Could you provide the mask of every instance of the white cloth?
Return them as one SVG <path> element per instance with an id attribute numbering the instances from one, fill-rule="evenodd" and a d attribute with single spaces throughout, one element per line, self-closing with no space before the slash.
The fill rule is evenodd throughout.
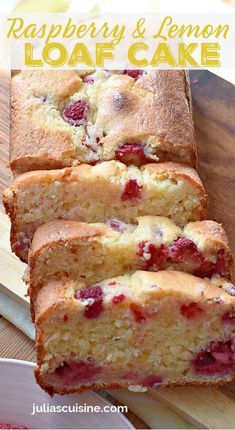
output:
<path id="1" fill-rule="evenodd" d="M 33 323 L 31 322 L 31 318 L 30 314 L 29 309 L 22 305 L 18 303 L 14 300 L 2 292 L 0 292 L 0 315 L 1 315 L 29 337 L 30 339 L 35 340 L 35 331 Z"/>

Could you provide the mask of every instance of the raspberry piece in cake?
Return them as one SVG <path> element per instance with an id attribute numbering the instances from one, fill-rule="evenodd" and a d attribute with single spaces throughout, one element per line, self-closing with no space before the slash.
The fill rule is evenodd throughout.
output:
<path id="1" fill-rule="evenodd" d="M 160 246 L 161 247 L 157 247 L 153 244 L 146 241 L 142 241 L 142 242 L 138 244 L 137 254 L 141 259 L 144 263 L 144 269 L 149 270 L 154 266 L 158 268 L 162 268 L 161 267 L 166 260 L 166 259 L 168 255 L 168 251 L 162 243 Z"/>
<path id="2" fill-rule="evenodd" d="M 125 295 L 123 294 L 119 294 L 121 295 L 114 296 L 112 299 L 112 303 L 114 304 L 118 304 L 124 301 L 125 299 Z"/>
<path id="3" fill-rule="evenodd" d="M 235 324 L 235 307 L 230 311 L 225 313 L 222 317 L 222 321 L 227 324 Z"/>
<path id="4" fill-rule="evenodd" d="M 203 351 L 199 352 L 195 358 L 192 363 L 196 373 L 200 374 L 211 375 L 224 375 L 234 373 L 235 375 L 235 349 L 234 347 L 235 343 L 233 338 L 232 340 L 224 341 L 213 342 Z"/>
<path id="5" fill-rule="evenodd" d="M 87 304 L 85 308 L 84 314 L 86 318 L 91 319 L 96 318 L 99 316 L 103 309 L 103 292 L 101 287 L 99 286 L 94 286 L 86 288 L 80 291 L 76 291 L 75 298 L 79 299 L 82 301 L 89 301 L 91 302 Z"/>
<path id="6" fill-rule="evenodd" d="M 55 377 L 62 383 L 66 385 L 70 385 L 77 384 L 90 381 L 101 371 L 101 367 L 94 364 L 94 363 L 87 361 L 68 360 L 55 369 Z"/>
<path id="7" fill-rule="evenodd" d="M 229 272 L 229 270 L 226 258 L 225 257 L 225 251 L 226 250 L 222 249 L 217 252 L 217 259 L 215 265 L 214 274 L 218 274 L 223 277 L 227 277 Z"/>
<path id="8" fill-rule="evenodd" d="M 142 196 L 141 195 L 140 191 L 142 187 L 138 184 L 136 180 L 134 180 L 132 179 L 127 182 L 125 187 L 124 192 L 121 197 L 122 202 L 123 201 L 128 200 L 133 200 L 138 199 Z"/>
<path id="9" fill-rule="evenodd" d="M 148 375 L 141 383 L 141 385 L 145 387 L 151 388 L 155 387 L 155 388 L 159 386 L 163 383 L 163 379 L 160 376 L 156 375 Z"/>
<path id="10" fill-rule="evenodd" d="M 217 252 L 216 258 L 216 262 L 214 263 L 205 258 L 199 268 L 194 271 L 195 276 L 206 277 L 210 278 L 214 275 L 218 275 L 222 277 L 229 278 L 229 271 L 228 258 L 226 258 L 225 250 L 223 249 L 222 249 Z"/>
<path id="11" fill-rule="evenodd" d="M 145 72 L 142 70 L 132 69 L 134 70 L 127 69 L 125 71 L 124 69 L 124 74 L 129 76 L 130 77 L 131 77 L 136 80 L 137 80 L 141 77 L 142 77 Z"/>
<path id="12" fill-rule="evenodd" d="M 196 276 L 203 278 L 207 277 L 209 278 L 213 276 L 214 272 L 214 268 L 215 264 L 212 262 L 206 259 L 202 262 L 202 263 L 198 268 L 194 270 L 193 274 Z"/>
<path id="13" fill-rule="evenodd" d="M 30 248 L 30 239 L 26 236 L 24 237 L 22 237 L 17 240 L 14 246 L 14 251 L 16 254 L 16 255 L 20 254 L 24 256 L 27 256 L 28 253 Z"/>
<path id="14" fill-rule="evenodd" d="M 128 165 L 128 164 L 132 164 L 138 166 L 148 163 L 150 160 L 149 158 L 145 156 L 143 146 L 137 143 L 125 143 L 118 148 L 115 153 L 115 158 L 120 161 Z"/>
<path id="15" fill-rule="evenodd" d="M 136 303 L 131 303 L 130 306 L 130 308 L 134 316 L 136 322 L 140 323 L 144 322 L 146 318 L 145 317 L 142 311 L 142 309 L 140 305 Z"/>
<path id="16" fill-rule="evenodd" d="M 188 239 L 184 237 L 180 237 L 172 243 L 168 248 L 168 254 L 170 259 L 174 262 L 180 262 L 187 259 L 199 261 L 199 263 L 202 259 L 202 255 L 200 251 L 199 253 L 197 246 L 193 241 Z"/>
<path id="17" fill-rule="evenodd" d="M 65 121 L 72 125 L 77 127 L 78 126 L 85 124 L 86 117 L 89 110 L 88 104 L 85 100 L 81 99 L 67 105 L 64 109 L 62 113 L 62 115 Z"/>
<path id="18" fill-rule="evenodd" d="M 180 310 L 181 314 L 186 318 L 188 319 L 192 319 L 196 318 L 203 313 L 203 311 L 196 302 L 192 302 L 188 304 L 181 305 Z"/>

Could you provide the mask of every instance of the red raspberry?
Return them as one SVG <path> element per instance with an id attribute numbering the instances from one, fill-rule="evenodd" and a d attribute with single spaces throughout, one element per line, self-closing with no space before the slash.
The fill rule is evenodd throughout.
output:
<path id="1" fill-rule="evenodd" d="M 128 200 L 132 200 L 139 199 L 140 197 L 140 191 L 142 187 L 138 184 L 136 180 L 132 179 L 127 182 L 125 187 L 124 192 L 121 197 L 122 202 L 123 201 Z"/>
<path id="2" fill-rule="evenodd" d="M 62 113 L 63 119 L 70 124 L 75 126 L 79 126 L 84 124 L 85 122 L 86 116 L 89 110 L 88 105 L 85 100 L 80 99 L 72 103 L 71 103 L 65 107 Z"/>
<path id="3" fill-rule="evenodd" d="M 136 252 L 136 254 L 142 258 L 143 258 L 144 264 L 144 270 L 148 270 L 154 266 L 161 267 L 168 255 L 168 251 L 162 243 L 159 248 L 158 246 L 157 248 L 154 244 L 148 243 L 147 241 L 143 241 L 138 244 L 137 254 Z M 146 259 L 144 258 L 146 253 L 150 258 Z"/>
<path id="4" fill-rule="evenodd" d="M 15 244 L 14 245 L 14 252 L 17 254 L 23 254 L 23 253 L 27 254 L 29 250 L 31 241 L 28 237 L 24 236 L 17 240 Z"/>
<path id="5" fill-rule="evenodd" d="M 118 304 L 122 302 L 123 302 L 124 298 L 125 300 L 125 295 L 123 294 L 119 294 L 121 295 L 115 296 L 112 298 L 112 303 L 114 304 Z"/>
<path id="6" fill-rule="evenodd" d="M 230 311 L 225 313 L 222 317 L 222 321 L 227 324 L 235 324 L 235 307 Z"/>
<path id="7" fill-rule="evenodd" d="M 227 263 L 224 249 L 223 249 L 220 250 L 218 250 L 217 254 L 217 258 L 214 269 L 214 273 L 212 274 L 218 274 L 223 277 L 229 277 L 229 272 L 228 261 Z"/>
<path id="8" fill-rule="evenodd" d="M 117 282 L 115 281 L 111 281 L 106 285 L 111 286 L 117 285 Z"/>
<path id="9" fill-rule="evenodd" d="M 218 374 L 225 375 L 234 372 L 235 365 L 234 342 L 231 340 L 227 340 L 229 341 L 213 342 L 204 350 L 198 353 L 192 364 L 197 374 Z"/>
<path id="10" fill-rule="evenodd" d="M 137 378 L 137 374 L 136 372 L 132 370 L 129 370 L 123 374 L 122 377 L 124 379 L 135 380 Z"/>
<path id="11" fill-rule="evenodd" d="M 148 375 L 141 383 L 141 385 L 145 387 L 156 387 L 162 384 L 163 382 L 161 376 L 155 375 Z"/>
<path id="12" fill-rule="evenodd" d="M 186 305 L 181 305 L 180 310 L 181 314 L 186 318 L 189 319 L 193 319 L 199 316 L 203 311 L 198 305 L 197 303 L 193 302 L 190 303 Z"/>
<path id="13" fill-rule="evenodd" d="M 196 373 L 209 374 L 213 374 L 216 370 L 216 364 L 217 366 L 216 360 L 212 355 L 210 352 L 204 351 L 199 353 L 198 353 L 196 357 L 193 361 L 193 366 L 196 372 Z"/>
<path id="14" fill-rule="evenodd" d="M 130 308 L 134 315 L 135 319 L 136 322 L 140 323 L 144 322 L 146 318 L 145 317 L 142 312 L 141 308 L 138 304 L 134 303 L 131 303 L 130 306 Z"/>
<path id="15" fill-rule="evenodd" d="M 125 71 L 124 69 L 124 74 L 129 76 L 130 77 L 131 77 L 136 80 L 138 80 L 142 75 L 143 77 L 144 71 L 142 70 L 130 70 L 126 69 Z"/>
<path id="16" fill-rule="evenodd" d="M 56 376 L 58 376 L 61 381 L 66 385 L 75 384 L 85 382 L 91 380 L 101 371 L 101 367 L 96 365 L 93 363 L 88 361 L 84 361 L 68 360 L 62 365 L 58 367 L 55 371 Z"/>
<path id="17" fill-rule="evenodd" d="M 169 258 L 174 262 L 180 262 L 189 259 L 195 261 L 202 261 L 203 258 L 201 252 L 199 252 L 197 247 L 195 243 L 192 241 L 184 237 L 180 237 L 174 241 L 168 248 Z"/>
<path id="18" fill-rule="evenodd" d="M 235 366 L 235 358 L 234 349 L 231 341 L 230 340 L 226 342 L 223 341 L 219 342 L 212 342 L 210 346 L 212 356 L 221 364 L 224 365 L 229 365 L 234 364 Z"/>
<path id="19" fill-rule="evenodd" d="M 139 166 L 143 164 L 145 164 L 150 161 L 145 155 L 144 152 L 143 148 L 140 144 L 136 143 L 125 143 L 118 148 L 115 153 L 115 158 L 120 161 L 127 165 L 132 164 Z"/>
<path id="20" fill-rule="evenodd" d="M 217 274 L 221 276 L 226 278 L 230 276 L 228 264 L 225 257 L 225 251 L 222 249 L 217 252 L 217 258 L 216 263 L 211 262 L 211 261 L 204 259 L 204 260 L 198 269 L 194 271 L 194 275 L 200 277 L 206 277 L 210 278 L 214 275 Z"/>
<path id="21" fill-rule="evenodd" d="M 76 292 L 75 297 L 76 299 L 80 299 L 81 301 L 90 299 L 94 299 L 91 302 L 86 305 L 84 313 L 85 317 L 89 319 L 97 318 L 99 316 L 103 309 L 103 292 L 101 287 L 99 286 L 92 286 Z"/>
<path id="22" fill-rule="evenodd" d="M 214 268 L 215 264 L 210 261 L 205 259 L 199 267 L 195 270 L 194 270 L 193 274 L 198 277 L 205 278 L 205 277 L 210 278 L 211 278 L 214 272 Z"/>

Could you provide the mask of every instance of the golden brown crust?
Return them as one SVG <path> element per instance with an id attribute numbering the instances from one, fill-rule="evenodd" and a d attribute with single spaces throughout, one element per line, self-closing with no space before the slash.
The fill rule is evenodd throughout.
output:
<path id="1" fill-rule="evenodd" d="M 176 175 L 190 180 L 194 183 L 201 187 L 201 181 L 199 176 L 195 169 L 193 169 L 181 163 L 177 163 L 168 161 L 169 162 L 159 163 L 160 164 L 152 163 L 146 164 L 146 165 L 142 167 L 153 174 L 160 175 L 172 178 Z"/>
<path id="2" fill-rule="evenodd" d="M 153 153 L 162 161 L 172 160 L 196 167 L 196 147 L 195 143 L 190 90 L 187 76 L 185 71 L 162 71 L 151 71 L 136 81 L 128 76 L 119 74 L 106 77 L 106 84 L 101 88 L 93 86 L 95 97 L 92 98 L 93 108 L 97 110 L 96 120 L 93 125 L 99 130 L 103 130 L 102 148 L 100 155 L 95 154 L 95 161 L 115 159 L 115 150 L 124 143 L 141 142 L 146 146 L 146 139 L 150 139 L 154 147 Z M 79 162 L 94 162 L 94 153 L 87 148 L 82 156 L 77 150 L 73 142 L 73 131 L 63 126 L 63 120 L 58 127 L 56 120 L 53 124 L 53 114 L 50 123 L 40 120 L 35 116 L 45 102 L 51 104 L 52 108 L 59 112 L 73 94 L 82 90 L 80 97 L 84 97 L 84 84 L 75 71 L 24 71 L 12 78 L 12 114 L 10 164 L 12 170 L 17 174 L 32 170 L 61 168 L 72 165 L 75 160 Z"/>
<path id="3" fill-rule="evenodd" d="M 51 183 L 55 181 L 76 181 L 78 176 L 84 176 L 85 177 L 93 174 L 93 169 L 96 167 L 84 163 L 76 167 L 52 170 L 48 171 L 42 170 L 27 172 L 16 177 L 12 185 L 4 191 L 3 196 L 4 205 L 7 207 L 11 201 L 12 196 L 19 186 L 23 189 L 27 189 L 29 185 L 34 185 Z M 181 178 L 186 179 L 190 182 L 197 188 L 201 190 L 203 195 L 204 206 L 206 205 L 207 195 L 202 183 L 195 169 L 191 168 L 179 163 L 171 162 L 165 162 L 163 163 L 155 163 L 147 164 L 141 167 L 141 172 L 147 171 L 152 175 L 159 176 L 163 178 L 171 178 L 176 179 Z M 128 167 L 114 161 L 103 164 L 105 170 L 103 171 L 104 176 L 118 172 L 117 168 L 122 165 L 122 169 L 127 170 Z"/>
<path id="4" fill-rule="evenodd" d="M 91 174 L 95 166 L 83 163 L 76 167 L 70 167 L 62 169 L 56 169 L 48 171 L 42 170 L 32 171 L 24 173 L 16 177 L 12 185 L 4 191 L 5 200 L 9 193 L 8 191 L 14 191 L 17 187 L 22 186 L 27 190 L 28 184 L 33 185 L 33 184 L 37 185 L 40 179 L 40 183 L 50 183 L 56 180 L 76 180 L 76 176 L 87 176 Z M 142 172 L 147 171 L 152 175 L 174 178 L 178 176 L 187 179 L 199 188 L 203 189 L 203 186 L 199 176 L 195 169 L 185 166 L 184 164 L 172 162 L 165 162 L 161 163 L 152 163 L 143 165 L 140 169 Z M 127 170 L 128 166 L 124 166 L 117 162 L 114 161 L 103 164 L 106 174 L 113 174 L 119 165 L 123 170 Z"/>
<path id="5" fill-rule="evenodd" d="M 49 96 L 56 97 L 60 99 L 63 99 L 72 95 L 81 87 L 82 81 L 81 79 L 75 71 L 64 71 L 52 70 L 48 71 L 36 70 L 31 71 L 25 70 L 19 74 L 15 76 L 12 80 L 12 89 L 13 95 L 20 87 L 23 97 L 25 92 L 27 92 L 27 94 L 39 96 Z"/>
<path id="6" fill-rule="evenodd" d="M 55 281 L 51 282 L 46 286 L 41 289 L 37 297 L 36 304 L 35 309 L 36 307 L 36 315 L 35 322 L 39 324 L 44 318 L 47 313 L 52 311 L 57 305 L 61 303 L 65 300 L 67 284 L 66 281 L 60 280 L 62 281 Z"/>
<path id="7" fill-rule="evenodd" d="M 185 234 L 195 235 L 195 237 L 202 237 L 204 242 L 208 244 L 211 243 L 211 248 L 215 247 L 218 249 L 224 249 L 231 256 L 231 251 L 226 233 L 222 225 L 212 220 L 203 220 L 199 221 L 188 223 L 183 230 Z"/>
<path id="8" fill-rule="evenodd" d="M 35 234 L 31 246 L 30 252 L 31 262 L 34 255 L 36 259 L 36 255 L 42 248 L 46 247 L 50 247 L 57 243 L 65 243 L 66 241 L 70 241 L 77 238 L 77 239 L 82 240 L 97 237 L 105 234 L 109 230 L 107 226 L 101 223 L 93 224 L 89 224 L 81 222 L 60 220 L 56 220 L 45 224 L 38 229 Z"/>
<path id="9" fill-rule="evenodd" d="M 69 165 L 68 159 L 74 155 L 74 148 L 70 136 L 65 132 L 61 130 L 54 130 L 50 128 L 42 126 L 33 120 L 33 108 L 29 106 L 29 97 L 45 97 L 49 96 L 56 97 L 58 100 L 65 99 L 70 96 L 80 88 L 82 81 L 74 71 L 24 71 L 12 78 L 12 110 L 11 114 L 12 118 L 11 126 L 10 149 L 10 168 L 17 174 L 31 170 L 60 168 Z"/>
<path id="10" fill-rule="evenodd" d="M 196 170 L 184 165 L 180 163 L 170 162 L 164 162 L 166 163 L 153 164 L 153 163 L 145 165 L 144 167 L 150 174 L 163 176 L 164 177 L 168 177 L 174 179 L 182 178 L 187 180 L 193 184 L 196 189 L 200 190 L 201 196 L 201 209 L 200 220 L 204 220 L 206 216 L 206 212 L 208 201 L 208 197 L 205 189 Z"/>

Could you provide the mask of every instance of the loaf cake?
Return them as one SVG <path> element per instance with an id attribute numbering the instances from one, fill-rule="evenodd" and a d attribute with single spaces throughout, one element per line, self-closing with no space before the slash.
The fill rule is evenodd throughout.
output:
<path id="1" fill-rule="evenodd" d="M 65 278 L 79 282 L 89 286 L 104 279 L 125 274 L 140 269 L 150 271 L 156 271 L 168 268 L 191 273 L 203 278 L 220 277 L 225 278 L 230 281 L 230 266 L 233 261 L 225 232 L 221 225 L 213 221 L 201 221 L 189 223 L 182 229 L 167 218 L 161 217 L 145 216 L 137 218 L 137 225 L 123 223 L 115 219 L 108 221 L 107 225 L 101 223 L 89 224 L 73 221 L 55 221 L 41 226 L 36 232 L 33 239 L 29 255 L 29 280 L 32 315 L 34 311 L 34 302 L 39 289 L 52 280 L 60 280 Z"/>
<path id="2" fill-rule="evenodd" d="M 13 250 L 19 258 L 26 262 L 31 239 L 38 227 L 50 221 L 58 219 L 65 219 L 89 222 L 105 222 L 112 218 L 117 218 L 125 222 L 135 222 L 136 216 L 149 215 L 163 215 L 172 219 L 176 224 L 183 225 L 190 221 L 205 219 L 206 203 L 207 199 L 204 188 L 195 170 L 177 163 L 170 162 L 150 164 L 138 168 L 134 166 L 128 166 L 116 161 L 110 161 L 91 166 L 87 164 L 82 164 L 76 167 L 54 170 L 29 172 L 17 177 L 12 185 L 4 192 L 3 199 L 6 210 L 11 220 L 11 242 Z"/>
<path id="3" fill-rule="evenodd" d="M 53 282 L 46 285 L 39 291 L 36 303 L 36 322 L 38 361 L 36 372 L 36 379 L 43 389 L 52 395 L 56 393 L 64 394 L 87 389 L 97 389 L 126 387 L 134 391 L 144 391 L 150 388 L 183 385 L 221 384 L 235 378 L 235 297 L 214 286 L 209 282 L 185 273 L 176 271 L 142 272 L 138 271 L 133 274 L 107 280 L 84 289 L 75 282 Z"/>
<path id="4" fill-rule="evenodd" d="M 116 159 L 124 163 L 140 165 L 155 161 L 176 161 L 195 167 L 196 161 L 194 131 L 192 116 L 191 98 L 187 72 L 180 70 L 147 71 L 127 70 L 120 72 L 113 72 L 98 70 L 90 74 L 73 71 L 47 71 L 36 70 L 20 72 L 12 80 L 12 106 L 10 166 L 14 173 L 18 174 L 33 170 L 54 169 L 72 166 L 82 162 L 93 164 L 98 162 Z"/>

